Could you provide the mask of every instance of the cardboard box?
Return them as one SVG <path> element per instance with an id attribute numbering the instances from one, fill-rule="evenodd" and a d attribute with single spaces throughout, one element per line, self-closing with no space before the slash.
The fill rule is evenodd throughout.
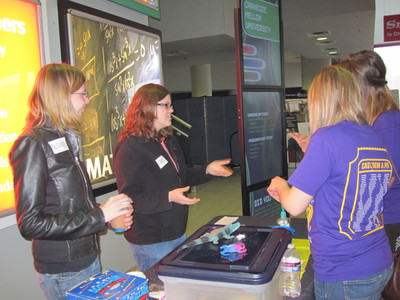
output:
<path id="1" fill-rule="evenodd" d="M 103 271 L 95 275 L 72 288 L 66 294 L 66 300 L 85 299 L 107 299 L 130 300 L 142 300 L 149 299 L 148 292 L 148 280 L 143 278 L 115 271 L 104 269 Z"/>

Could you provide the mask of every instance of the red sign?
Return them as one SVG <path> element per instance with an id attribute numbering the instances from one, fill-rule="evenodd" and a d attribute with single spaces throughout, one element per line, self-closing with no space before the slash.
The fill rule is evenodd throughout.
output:
<path id="1" fill-rule="evenodd" d="M 399 41 L 400 41 L 400 15 L 393 15 L 389 16 L 384 16 L 384 42 Z"/>

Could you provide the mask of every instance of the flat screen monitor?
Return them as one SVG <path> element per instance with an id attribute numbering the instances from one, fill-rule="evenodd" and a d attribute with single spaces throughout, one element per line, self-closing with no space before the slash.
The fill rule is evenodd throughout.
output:
<path id="1" fill-rule="evenodd" d="M 245 162 L 246 186 L 250 186 L 254 184 L 269 180 L 276 176 L 282 176 L 284 172 L 283 130 L 284 126 L 283 121 L 281 93 L 278 91 L 245 91 L 243 94 L 243 126 Z"/>
<path id="2" fill-rule="evenodd" d="M 281 51 L 280 12 L 279 1 L 275 0 L 242 0 L 241 4 L 242 36 L 243 82 L 244 86 L 282 86 L 281 57 Z"/>
<path id="3" fill-rule="evenodd" d="M 262 188 L 254 190 L 249 192 L 249 196 L 250 216 L 263 216 L 268 217 L 279 218 L 282 209 L 281 204 L 269 195 L 266 189 L 266 187 L 262 187 Z"/>

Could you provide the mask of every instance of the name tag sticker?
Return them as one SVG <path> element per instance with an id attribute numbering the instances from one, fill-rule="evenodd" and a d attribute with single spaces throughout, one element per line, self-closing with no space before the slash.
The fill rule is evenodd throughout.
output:
<path id="1" fill-rule="evenodd" d="M 162 155 L 161 155 L 155 160 L 161 170 L 168 162 Z"/>
<path id="2" fill-rule="evenodd" d="M 65 139 L 65 137 L 63 137 L 58 139 L 50 141 L 49 144 L 52 149 L 55 155 L 62 152 L 70 150 L 69 149 Z"/>

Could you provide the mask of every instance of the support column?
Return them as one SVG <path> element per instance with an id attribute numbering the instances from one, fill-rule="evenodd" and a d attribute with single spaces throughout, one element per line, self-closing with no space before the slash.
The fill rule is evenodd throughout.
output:
<path id="1" fill-rule="evenodd" d="M 201 65 L 197 65 L 191 66 L 190 71 L 191 69 L 191 79 L 192 97 L 212 96 L 212 90 L 211 69 L 211 65 L 209 64 L 205 64 Z"/>

